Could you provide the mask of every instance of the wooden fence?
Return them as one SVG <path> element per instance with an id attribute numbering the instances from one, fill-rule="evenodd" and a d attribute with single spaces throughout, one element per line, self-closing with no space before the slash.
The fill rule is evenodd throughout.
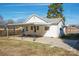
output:
<path id="1" fill-rule="evenodd" d="M 8 29 L 8 33 L 9 37 L 11 35 L 20 35 L 21 34 L 21 30 L 19 29 L 15 29 L 15 31 L 12 29 Z M 0 36 L 6 36 L 7 34 L 7 30 L 4 29 L 0 29 Z"/>

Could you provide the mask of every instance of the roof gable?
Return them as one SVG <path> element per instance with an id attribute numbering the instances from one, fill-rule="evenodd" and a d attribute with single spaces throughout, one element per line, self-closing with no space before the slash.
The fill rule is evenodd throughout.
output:
<path id="1" fill-rule="evenodd" d="M 43 19 L 38 16 L 33 14 L 33 15 L 28 18 L 24 23 L 47 23 L 47 22 L 43 20 Z"/>

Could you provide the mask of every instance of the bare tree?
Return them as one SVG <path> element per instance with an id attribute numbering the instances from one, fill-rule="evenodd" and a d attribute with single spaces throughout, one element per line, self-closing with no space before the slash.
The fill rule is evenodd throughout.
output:
<path id="1" fill-rule="evenodd" d="M 15 23 L 14 20 L 10 19 L 7 21 L 7 24 L 14 24 Z"/>
<path id="2" fill-rule="evenodd" d="M 2 16 L 0 16 L 0 25 L 4 25 L 5 23 L 5 21 L 4 21 Z"/>

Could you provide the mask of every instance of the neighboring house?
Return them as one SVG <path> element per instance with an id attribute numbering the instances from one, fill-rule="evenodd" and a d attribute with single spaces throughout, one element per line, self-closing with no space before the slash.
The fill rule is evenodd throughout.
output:
<path id="1" fill-rule="evenodd" d="M 18 24 L 14 24 L 17 26 L 22 26 L 23 32 L 25 35 L 34 35 L 48 37 L 58 37 L 63 35 L 64 33 L 64 22 L 62 18 L 54 18 L 48 19 L 50 18 L 40 17 L 39 16 L 32 14 L 34 15 L 31 15 L 25 22 Z"/>
<path id="2" fill-rule="evenodd" d="M 70 25 L 65 27 L 66 33 L 67 34 L 77 34 L 78 33 L 79 35 L 79 26 L 73 25 L 75 26 Z"/>

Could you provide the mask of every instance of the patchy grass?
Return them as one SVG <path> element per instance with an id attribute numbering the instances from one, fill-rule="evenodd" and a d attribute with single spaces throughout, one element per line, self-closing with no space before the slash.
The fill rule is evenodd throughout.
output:
<path id="1" fill-rule="evenodd" d="M 33 55 L 34 57 L 34 55 L 43 56 L 52 56 L 53 55 L 60 56 L 58 55 L 63 56 L 71 56 L 74 55 L 72 56 L 76 55 L 74 56 L 78 55 L 70 51 L 68 51 L 64 49 L 56 47 L 52 47 L 52 49 L 49 45 L 45 44 L 38 43 L 26 41 L 20 40 L 14 40 L 8 39 L 8 40 L 5 38 L 1 38 L 0 36 L 0 55 L 5 56 L 9 56 L 7 55 L 11 56 L 15 55 L 14 56 L 20 55 L 18 56 L 25 56 L 29 55 L 29 56 Z"/>
<path id="2" fill-rule="evenodd" d="M 68 34 L 63 36 L 60 38 L 65 39 L 70 39 L 75 40 L 73 39 L 78 40 L 79 40 L 79 34 Z"/>

